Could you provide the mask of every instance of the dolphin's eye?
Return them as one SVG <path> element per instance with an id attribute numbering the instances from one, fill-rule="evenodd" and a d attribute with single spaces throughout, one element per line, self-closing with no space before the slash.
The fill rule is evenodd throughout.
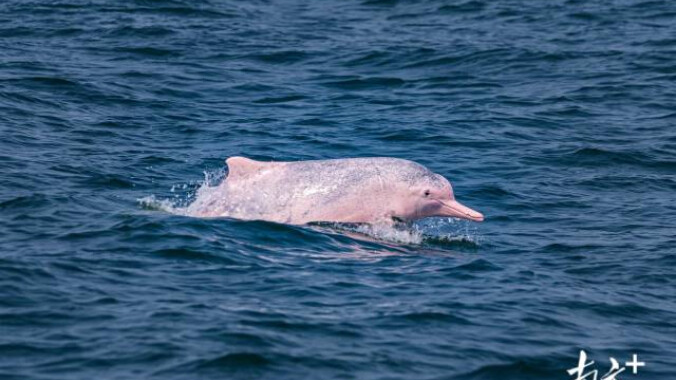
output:
<path id="1" fill-rule="evenodd" d="M 430 190 L 425 190 L 424 192 L 424 196 L 427 197 L 430 195 Z"/>

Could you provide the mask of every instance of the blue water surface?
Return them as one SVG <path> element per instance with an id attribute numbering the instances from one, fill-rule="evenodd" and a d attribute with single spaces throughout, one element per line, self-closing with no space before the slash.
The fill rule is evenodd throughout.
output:
<path id="1" fill-rule="evenodd" d="M 0 3 L 0 379 L 501 379 L 570 379 L 566 370 L 575 367 L 583 349 L 601 376 L 610 369 L 609 356 L 624 365 L 635 352 L 646 364 L 634 376 L 628 368 L 619 379 L 676 379 L 676 3 L 669 1 L 554 1 L 222 0 L 5 0 Z M 326 226 L 295 227 L 263 222 L 194 219 L 168 212 L 189 202 L 207 177 L 217 181 L 224 175 L 224 159 L 235 154 L 263 160 L 298 160 L 389 155 L 416 161 L 451 179 L 459 200 L 487 215 L 483 224 L 444 219 L 424 221 L 403 230 L 377 231 Z"/>

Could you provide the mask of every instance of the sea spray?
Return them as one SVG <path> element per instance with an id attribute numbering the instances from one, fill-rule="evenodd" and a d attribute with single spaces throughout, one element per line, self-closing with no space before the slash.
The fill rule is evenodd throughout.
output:
<path id="1" fill-rule="evenodd" d="M 151 195 L 137 199 L 139 205 L 143 208 L 150 210 L 162 211 L 178 215 L 191 216 L 190 207 L 196 200 L 208 193 L 213 193 L 217 185 L 223 180 L 227 173 L 224 168 L 203 172 L 204 176 L 202 180 L 172 185 L 169 191 L 171 195 L 162 197 L 160 196 Z"/>

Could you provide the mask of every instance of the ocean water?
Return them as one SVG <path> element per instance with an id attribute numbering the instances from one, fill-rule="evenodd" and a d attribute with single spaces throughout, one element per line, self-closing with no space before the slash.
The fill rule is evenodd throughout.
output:
<path id="1" fill-rule="evenodd" d="M 676 374 L 676 5 L 671 1 L 481 1 L 327 0 L 323 1 L 57 0 L 6 0 L 0 3 L 0 379 L 567 379 L 583 349 L 602 377 L 610 368 L 610 356 L 624 366 L 634 353 L 646 364 L 634 375 L 628 367 L 618 379 L 674 379 Z M 226 173 L 223 160 L 235 154 L 268 161 L 383 156 L 411 159 L 452 180 L 458 200 L 486 214 L 483 224 L 431 218 L 401 229 L 322 225 L 301 227 L 262 222 L 196 219 L 169 212 L 190 202 L 199 186 L 220 181 Z"/>

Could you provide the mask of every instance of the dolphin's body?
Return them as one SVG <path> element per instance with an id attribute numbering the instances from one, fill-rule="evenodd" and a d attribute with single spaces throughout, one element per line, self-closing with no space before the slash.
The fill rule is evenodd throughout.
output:
<path id="1" fill-rule="evenodd" d="M 447 216 L 482 221 L 483 215 L 455 201 L 450 183 L 443 177 L 414 162 L 401 159 L 380 157 L 286 162 L 262 162 L 240 157 L 232 157 L 226 160 L 229 170 L 227 178 L 218 186 L 204 188 L 199 191 L 196 199 L 187 209 L 187 215 L 206 217 L 227 217 L 246 220 L 263 220 L 291 224 L 304 224 L 312 222 L 366 223 L 391 222 L 395 220 L 409 221 L 432 216 Z"/>

